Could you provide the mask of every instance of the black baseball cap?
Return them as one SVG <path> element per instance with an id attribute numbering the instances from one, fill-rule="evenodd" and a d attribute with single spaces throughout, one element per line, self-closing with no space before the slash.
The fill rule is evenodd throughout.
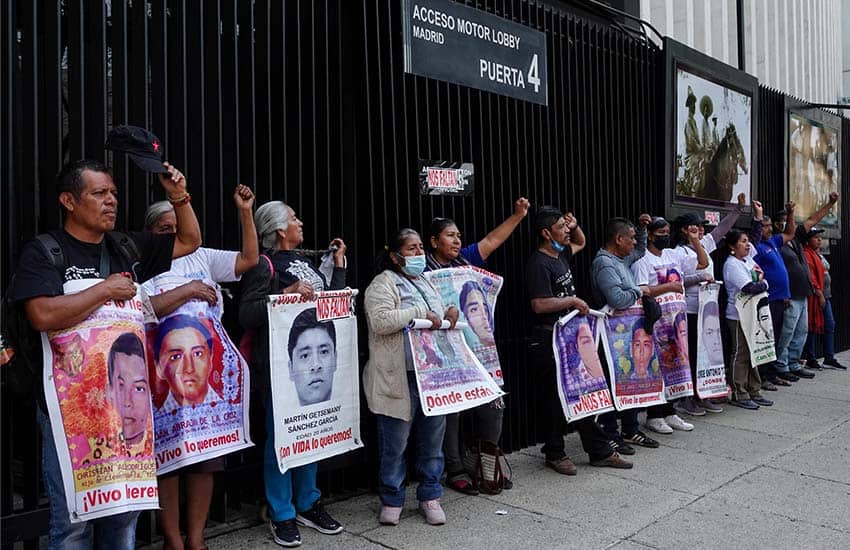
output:
<path id="1" fill-rule="evenodd" d="M 825 232 L 825 230 L 814 226 L 806 232 L 805 226 L 801 224 L 797 226 L 795 231 L 796 237 L 802 241 L 806 241 L 811 238 L 815 236 Z"/>
<path id="2" fill-rule="evenodd" d="M 694 212 L 688 212 L 679 216 L 674 220 L 674 224 L 678 227 L 685 227 L 693 225 L 704 225 L 709 222 Z"/>
<path id="3" fill-rule="evenodd" d="M 115 126 L 109 133 L 104 147 L 113 151 L 126 153 L 138 167 L 145 171 L 153 173 L 169 173 L 163 165 L 162 153 L 163 147 L 160 139 L 145 128 L 129 125 Z"/>

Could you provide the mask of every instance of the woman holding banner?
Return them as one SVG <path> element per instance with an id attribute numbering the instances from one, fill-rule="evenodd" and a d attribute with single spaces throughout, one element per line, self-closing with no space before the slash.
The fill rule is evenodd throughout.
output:
<path id="1" fill-rule="evenodd" d="M 482 267 L 487 259 L 512 233 L 526 216 L 530 205 L 527 199 L 521 197 L 516 200 L 514 213 L 481 240 L 462 248 L 461 233 L 453 220 L 446 218 L 433 218 L 429 232 L 430 251 L 426 255 L 427 271 L 470 265 Z M 460 427 L 462 413 L 446 414 L 446 433 L 443 445 L 445 460 L 447 486 L 464 494 L 478 495 L 480 480 L 473 481 L 464 467 L 463 457 L 464 453 Z M 479 451 L 481 446 L 487 447 L 486 452 L 498 457 L 500 452 L 498 447 L 502 429 L 504 409 L 504 400 L 500 398 L 469 411 L 475 415 L 476 427 L 474 438 L 480 440 Z M 493 319 L 483 291 L 465 287 L 466 292 L 460 295 L 461 307 L 465 314 L 476 306 L 466 306 L 474 302 L 480 305 L 479 311 L 486 311 L 486 321 L 477 324 L 468 314 L 466 317 L 472 330 L 476 332 L 480 340 L 493 340 Z M 504 478 L 504 488 L 512 488 L 511 479 Z M 489 493 L 495 489 L 481 488 Z"/>
<path id="2" fill-rule="evenodd" d="M 689 243 L 687 235 L 692 228 L 699 230 L 699 241 L 708 256 L 708 265 L 701 269 L 691 269 L 694 262 L 686 262 L 684 276 L 688 324 L 688 341 L 691 358 L 691 369 L 693 380 L 697 379 L 698 334 L 699 290 L 701 283 L 714 283 L 714 263 L 710 254 L 716 250 L 728 232 L 734 225 L 743 211 L 745 196 L 742 192 L 739 196 L 736 209 L 727 214 L 711 232 L 705 233 L 706 220 L 694 212 L 689 212 L 678 217 L 673 221 L 673 246 L 690 257 L 696 257 L 696 251 Z M 723 411 L 722 406 L 709 400 L 702 400 L 696 394 L 692 397 L 685 397 L 675 404 L 676 411 L 695 416 L 704 416 L 706 412 L 719 413 Z M 752 204 L 753 212 L 753 228 L 750 233 L 750 239 L 753 247 L 760 240 L 763 216 L 763 210 L 760 202 L 753 200 Z"/>
<path id="3" fill-rule="evenodd" d="M 740 322 L 736 302 L 739 292 L 756 295 L 767 291 L 768 284 L 761 269 L 750 256 L 751 247 L 748 236 L 739 230 L 732 230 L 727 234 L 726 241 L 729 256 L 725 261 L 723 270 L 724 282 L 728 295 L 726 311 L 727 321 L 732 338 L 733 355 L 731 359 L 733 384 L 733 397 L 730 404 L 749 410 L 756 410 L 761 406 L 771 406 L 773 402 L 762 397 L 760 393 L 761 387 L 761 380 L 758 369 L 751 365 L 750 353 L 746 337 Z"/>
<path id="4" fill-rule="evenodd" d="M 405 502 L 406 450 L 412 431 L 416 432 L 416 468 L 419 479 L 416 495 L 419 502 L 419 509 L 429 524 L 440 525 L 446 522 L 445 514 L 439 502 L 442 492 L 441 478 L 444 465 L 442 445 L 445 428 L 445 416 L 426 416 L 421 407 L 411 351 L 406 342 L 404 330 L 413 319 L 428 319 L 434 329 L 441 327 L 444 318 L 454 327 L 460 313 L 455 306 L 445 307 L 436 288 L 422 276 L 426 263 L 422 241 L 418 233 L 411 229 L 402 229 L 393 239 L 380 260 L 379 272 L 365 292 L 365 308 L 368 328 L 369 358 L 363 374 L 363 385 L 369 408 L 376 415 L 379 447 L 379 493 L 382 504 L 379 521 L 386 525 L 397 525 Z"/>
<path id="5" fill-rule="evenodd" d="M 243 239 L 242 251 L 227 251 L 199 248 L 191 254 L 173 260 L 170 271 L 150 279 L 143 286 L 159 319 L 164 318 L 191 300 L 205 301 L 220 318 L 222 312 L 220 292 L 210 284 L 239 280 L 242 274 L 255 266 L 258 260 L 258 245 L 252 214 L 254 193 L 245 185 L 238 185 L 234 193 L 234 203 L 240 215 Z M 164 548 L 171 550 L 204 548 L 203 531 L 206 523 L 214 485 L 214 473 L 224 469 L 224 458 L 220 456 L 207 460 L 194 463 L 158 476 L 160 507 L 159 520 L 164 539 Z M 159 365 L 167 365 L 156 369 L 158 380 L 177 409 L 182 405 L 194 406 L 194 402 L 208 402 L 212 396 L 221 401 L 207 382 L 207 375 L 211 369 L 196 368 L 195 354 L 180 354 L 177 360 L 160 362 L 158 356 L 153 359 Z M 145 229 L 156 234 L 172 234 L 176 232 L 177 223 L 173 204 L 167 200 L 151 204 L 145 214 Z M 163 406 L 154 417 L 156 422 L 155 433 L 173 433 L 174 418 L 179 420 L 179 410 L 166 410 Z M 186 540 L 181 539 L 180 526 L 180 500 L 179 489 L 181 476 L 185 477 L 186 489 Z M 188 318 L 198 329 L 180 328 L 168 334 L 196 331 L 205 332 L 209 340 L 208 328 L 199 320 L 182 314 L 168 319 Z M 203 374 L 203 381 L 185 382 L 196 374 Z M 177 356 L 171 346 L 167 346 L 171 355 Z M 211 356 L 209 348 L 203 351 L 207 358 Z M 174 396 L 179 396 L 179 403 L 174 400 Z"/>
<path id="6" fill-rule="evenodd" d="M 267 303 L 269 295 L 295 293 L 308 297 L 319 291 L 345 288 L 345 243 L 339 238 L 333 239 L 328 247 L 333 250 L 333 269 L 329 284 L 321 271 L 294 250 L 304 241 L 303 224 L 291 207 L 279 201 L 272 201 L 259 206 L 254 217 L 261 244 L 268 256 L 260 261 L 243 279 L 239 319 L 244 328 L 255 331 L 251 352 L 252 382 L 261 392 L 266 408 L 267 441 L 265 446 L 264 473 L 265 491 L 269 506 L 270 527 L 275 543 L 284 546 L 299 546 L 302 540 L 297 525 L 311 527 L 324 534 L 338 534 L 344 527 L 326 512 L 319 501 L 320 493 L 316 485 L 317 463 L 294 468 L 282 475 L 275 455 L 274 422 L 270 392 L 269 347 Z"/>

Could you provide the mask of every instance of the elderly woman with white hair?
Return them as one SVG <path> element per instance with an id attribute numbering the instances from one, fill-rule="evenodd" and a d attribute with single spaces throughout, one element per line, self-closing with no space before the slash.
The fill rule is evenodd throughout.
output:
<path id="1" fill-rule="evenodd" d="M 142 287 L 149 296 L 156 315 L 160 320 L 191 300 L 208 301 L 212 313 L 220 318 L 222 314 L 220 293 L 218 283 L 235 281 L 257 264 L 259 257 L 258 243 L 252 215 L 254 194 L 247 186 L 237 185 L 232 198 L 239 213 L 242 232 L 242 251 L 217 250 L 201 247 L 191 254 L 172 260 L 171 270 L 146 281 Z M 223 456 L 181 468 L 158 477 L 160 504 L 159 522 L 163 533 L 165 549 L 172 550 L 205 548 L 203 536 L 214 486 L 214 472 L 224 470 Z M 150 205 L 145 215 L 145 229 L 160 234 L 176 233 L 175 208 L 182 207 L 165 200 Z M 165 425 L 172 426 L 175 416 L 182 414 L 183 406 L 168 407 L 166 402 L 154 415 L 155 424 L 165 420 Z M 186 540 L 180 538 L 180 476 L 185 477 L 186 499 Z M 211 388 L 205 387 L 206 395 L 200 398 L 208 402 L 219 399 Z M 168 385 L 167 380 L 159 379 L 159 385 Z M 159 433 L 163 426 L 157 426 L 154 433 Z"/>
<path id="2" fill-rule="evenodd" d="M 279 201 L 271 201 L 260 206 L 255 213 L 255 223 L 264 253 L 268 254 L 267 261 L 260 261 L 256 267 L 246 274 L 242 282 L 242 298 L 238 317 L 243 327 L 255 331 L 251 351 L 252 385 L 261 392 L 266 408 L 267 441 L 265 446 L 264 477 L 266 495 L 269 506 L 270 529 L 276 543 L 283 546 L 299 546 L 301 541 L 298 525 L 314 528 L 324 534 L 338 534 L 344 527 L 326 512 L 319 501 L 320 492 L 316 486 L 317 462 L 288 470 L 285 475 L 280 472 L 274 447 L 274 424 L 270 394 L 270 375 L 268 339 L 267 295 L 295 292 L 308 297 L 319 291 L 345 288 L 345 243 L 339 238 L 331 240 L 329 247 L 333 252 L 333 270 L 329 281 L 307 258 L 294 250 L 304 241 L 303 224 L 291 207 Z"/>

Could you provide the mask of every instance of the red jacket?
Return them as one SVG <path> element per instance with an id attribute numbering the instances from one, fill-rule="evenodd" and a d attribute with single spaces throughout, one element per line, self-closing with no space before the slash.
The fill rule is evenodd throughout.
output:
<path id="1" fill-rule="evenodd" d="M 822 292 L 824 285 L 824 268 L 823 263 L 816 250 L 808 246 L 803 246 L 803 252 L 809 267 L 812 285 L 815 291 Z M 824 334 L 824 322 L 823 313 L 818 296 L 813 294 L 808 299 L 808 314 L 809 332 L 820 334 Z"/>

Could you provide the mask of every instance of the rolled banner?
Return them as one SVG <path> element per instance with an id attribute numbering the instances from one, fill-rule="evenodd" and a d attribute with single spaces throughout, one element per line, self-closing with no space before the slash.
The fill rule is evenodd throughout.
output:
<path id="1" fill-rule="evenodd" d="M 443 319 L 441 325 L 438 329 L 433 329 L 431 320 L 425 319 L 413 319 L 407 326 L 407 330 L 448 330 L 452 328 L 450 321 Z M 463 330 L 468 328 L 468 324 L 461 322 L 456 322 L 454 329 Z"/>

